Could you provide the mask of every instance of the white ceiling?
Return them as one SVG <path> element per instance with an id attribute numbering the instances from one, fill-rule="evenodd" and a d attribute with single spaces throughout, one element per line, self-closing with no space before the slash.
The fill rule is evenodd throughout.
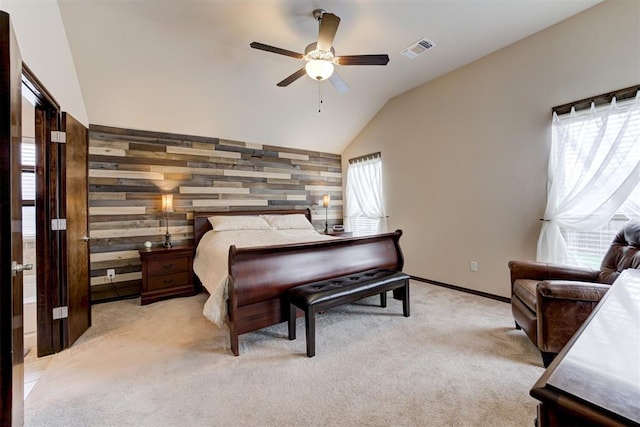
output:
<path id="1" fill-rule="evenodd" d="M 216 137 L 233 140 L 335 153 L 340 153 L 383 106 L 391 98 L 543 29 L 600 2 L 596 0 L 390 0 L 319 1 L 310 0 L 58 0 L 90 123 L 129 128 Z M 338 94 L 328 82 L 321 83 L 324 100 L 322 112 L 318 113 L 318 83 L 305 76 L 283 89 L 275 84 L 303 66 L 303 61 L 250 48 L 248 43 L 255 41 L 302 53 L 307 44 L 317 40 L 318 24 L 311 15 L 317 7 L 340 16 L 341 20 L 334 43 L 336 55 L 388 53 L 391 60 L 387 66 L 341 66 L 337 71 L 351 88 L 346 94 Z M 401 50 L 423 37 L 435 42 L 435 48 L 412 60 L 400 55 Z"/>

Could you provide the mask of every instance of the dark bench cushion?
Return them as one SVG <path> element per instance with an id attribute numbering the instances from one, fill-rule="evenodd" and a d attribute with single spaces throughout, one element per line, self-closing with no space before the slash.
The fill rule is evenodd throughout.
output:
<path id="1" fill-rule="evenodd" d="M 318 305 L 328 301 L 332 301 L 336 302 L 342 299 L 349 299 L 353 294 L 363 295 L 367 289 L 372 289 L 371 295 L 378 294 L 383 285 L 410 279 L 409 275 L 405 273 L 387 269 L 374 269 L 362 272 L 339 277 L 312 283 L 295 287 L 288 290 L 288 295 L 291 302 L 299 306 L 303 305 L 310 306 Z"/>

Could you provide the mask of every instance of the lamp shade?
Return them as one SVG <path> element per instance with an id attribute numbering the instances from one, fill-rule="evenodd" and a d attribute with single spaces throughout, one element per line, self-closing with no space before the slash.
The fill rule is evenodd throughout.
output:
<path id="1" fill-rule="evenodd" d="M 322 206 L 326 208 L 330 206 L 330 194 L 324 194 L 323 197 L 322 202 Z"/>
<path id="2" fill-rule="evenodd" d="M 173 212 L 173 194 L 163 194 L 162 197 L 162 210 L 165 212 Z"/>
<path id="3" fill-rule="evenodd" d="M 317 59 L 319 60 L 309 60 L 305 66 L 306 73 L 314 80 L 323 80 L 327 79 L 332 75 L 334 70 L 334 66 L 331 62 L 324 60 Z"/>

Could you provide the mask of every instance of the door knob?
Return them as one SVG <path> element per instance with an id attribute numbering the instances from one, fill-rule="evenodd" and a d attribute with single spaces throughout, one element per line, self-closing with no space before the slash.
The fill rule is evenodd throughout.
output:
<path id="1" fill-rule="evenodd" d="M 12 261 L 12 276 L 18 275 L 16 274 L 25 270 L 32 270 L 33 266 L 33 264 L 28 264 L 22 265 L 24 264 L 19 264 L 15 261 Z"/>
<path id="2" fill-rule="evenodd" d="M 82 240 L 86 242 L 89 242 L 90 241 L 90 237 L 86 235 L 82 237 Z"/>

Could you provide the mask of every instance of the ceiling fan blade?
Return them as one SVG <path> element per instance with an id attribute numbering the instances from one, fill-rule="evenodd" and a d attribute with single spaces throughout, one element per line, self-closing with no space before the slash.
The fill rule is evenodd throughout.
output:
<path id="1" fill-rule="evenodd" d="M 257 42 L 253 42 L 249 44 L 252 48 L 283 55 L 292 57 L 298 59 L 302 59 L 304 55 L 292 51 L 280 48 L 275 47 L 261 43 Z"/>
<path id="2" fill-rule="evenodd" d="M 299 70 L 295 72 L 277 84 L 277 86 L 281 87 L 285 87 L 292 83 L 298 79 L 306 74 L 306 71 L 304 67 Z"/>
<path id="3" fill-rule="evenodd" d="M 375 54 L 371 55 L 354 55 L 340 56 L 335 58 L 336 62 L 340 65 L 385 65 L 389 62 L 389 58 L 387 54 Z"/>
<path id="4" fill-rule="evenodd" d="M 320 20 L 319 34 L 316 48 L 323 51 L 330 51 L 340 22 L 340 18 L 334 14 L 324 12 Z"/>
<path id="5" fill-rule="evenodd" d="M 335 70 L 329 79 L 328 79 L 334 87 L 338 93 L 344 93 L 348 91 L 349 87 L 345 81 L 340 77 L 336 71 Z"/>

